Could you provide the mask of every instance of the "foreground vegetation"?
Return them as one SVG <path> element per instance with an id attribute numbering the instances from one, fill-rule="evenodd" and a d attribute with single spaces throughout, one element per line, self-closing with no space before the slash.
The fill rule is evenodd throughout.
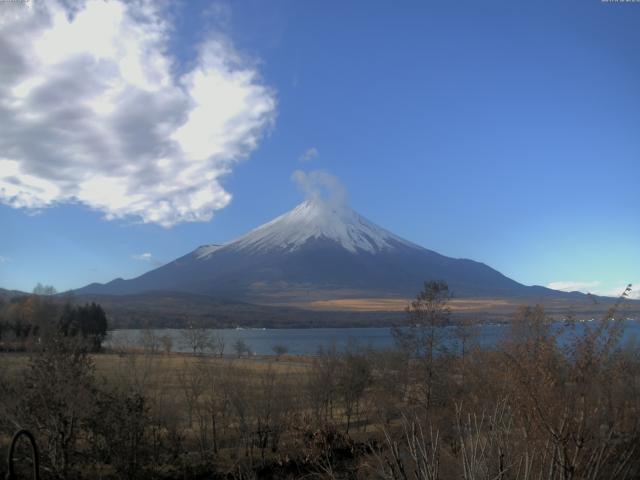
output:
<path id="1" fill-rule="evenodd" d="M 325 350 L 312 358 L 277 357 L 257 359 L 168 354 L 150 346 L 145 352 L 91 353 L 96 339 L 56 327 L 29 343 L 24 353 L 2 353 L 0 372 L 0 443 L 5 447 L 16 428 L 32 430 L 41 449 L 44 478 L 269 478 L 490 479 L 623 479 L 640 477 L 640 358 L 636 346 L 621 343 L 622 324 L 615 319 L 617 304 L 601 321 L 577 327 L 570 317 L 563 326 L 551 322 L 541 307 L 523 307 L 515 315 L 503 342 L 491 350 L 478 348 L 474 326 L 462 324 L 455 329 L 459 348 L 452 350 L 440 327 L 449 323 L 448 290 L 444 284 L 430 282 L 409 307 L 407 328 L 396 330 L 397 350 L 371 351 L 353 346 L 345 351 Z M 16 457 L 22 469 L 29 469 L 28 452 Z"/>

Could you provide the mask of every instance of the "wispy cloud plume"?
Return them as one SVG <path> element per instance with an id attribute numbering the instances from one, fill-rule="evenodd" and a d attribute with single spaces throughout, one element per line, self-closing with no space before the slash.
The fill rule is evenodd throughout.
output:
<path id="1" fill-rule="evenodd" d="M 594 288 L 598 287 L 602 283 L 598 281 L 555 281 L 557 282 L 552 282 L 547 285 L 548 288 L 561 291 L 571 292 L 573 291 L 592 292 Z"/>
<path id="2" fill-rule="evenodd" d="M 322 201 L 336 208 L 346 206 L 347 202 L 347 193 L 345 188 L 338 178 L 322 170 L 318 170 L 307 172 L 297 170 L 292 173 L 292 179 L 304 194 L 307 201 Z"/>
<path id="3" fill-rule="evenodd" d="M 0 88 L 0 203 L 32 211 L 59 203 L 78 202 L 105 213 L 107 219 L 133 218 L 167 227 L 183 222 L 207 221 L 232 198 L 219 181 L 255 148 L 274 120 L 276 105 L 274 92 L 262 82 L 254 63 L 240 56 L 220 34 L 203 42 L 191 70 L 176 77 L 173 59 L 168 53 L 171 28 L 161 7 L 165 2 L 104 0 L 65 2 L 51 1 L 30 3 L 24 8 L 4 9 L 0 21 L 0 56 L 3 60 Z"/>
<path id="4" fill-rule="evenodd" d="M 308 163 L 319 156 L 319 152 L 317 148 L 313 147 L 312 147 L 307 150 L 299 157 L 299 161 L 302 163 Z"/>
<path id="5" fill-rule="evenodd" d="M 0 264 L 5 264 L 10 262 L 12 260 L 8 257 L 4 256 L 0 256 Z"/>

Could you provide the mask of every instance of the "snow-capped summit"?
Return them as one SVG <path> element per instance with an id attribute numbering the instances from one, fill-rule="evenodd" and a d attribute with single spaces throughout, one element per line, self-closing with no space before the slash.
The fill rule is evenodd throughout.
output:
<path id="1" fill-rule="evenodd" d="M 272 250 L 295 251 L 311 240 L 333 241 L 354 254 L 360 251 L 375 253 L 396 248 L 400 245 L 415 247 L 416 246 L 369 221 L 348 207 L 341 205 L 334 205 L 320 199 L 304 201 L 292 210 L 257 228 L 228 245 L 230 249 L 262 252 Z"/>

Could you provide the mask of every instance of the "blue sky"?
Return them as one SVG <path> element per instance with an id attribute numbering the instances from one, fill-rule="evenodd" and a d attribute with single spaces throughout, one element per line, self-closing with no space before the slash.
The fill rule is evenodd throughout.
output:
<path id="1" fill-rule="evenodd" d="M 86 32 L 92 16 L 67 16 L 62 28 L 54 21 L 57 9 L 35 10 L 0 24 L 0 37 L 28 47 L 1 52 L 19 74 L 0 76 L 5 95 L 0 120 L 11 127 L 0 134 L 0 287 L 29 290 L 39 281 L 63 290 L 118 277 L 131 278 L 204 244 L 226 242 L 294 207 L 303 197 L 291 179 L 294 170 L 329 172 L 345 184 L 351 206 L 370 220 L 418 244 L 447 255 L 480 260 L 521 282 L 609 293 L 640 280 L 640 78 L 640 4 L 603 2 L 598 0 L 521 2 L 505 1 L 410 2 L 256 1 L 226 2 L 191 1 L 143 12 L 150 20 L 139 26 L 131 6 L 111 11 L 120 24 L 103 41 L 87 42 L 92 51 L 77 51 L 44 39 L 50 31 Z M 59 113 L 60 103 L 73 106 L 84 93 L 94 107 Z M 33 125 L 38 117 L 71 133 Z M 104 78 L 121 87 L 113 96 L 104 90 Z M 137 70 L 123 60 L 140 51 Z M 30 47 L 39 60 L 23 68 Z M 203 97 L 197 79 L 211 80 Z M 141 30 L 147 43 L 138 46 Z"/>

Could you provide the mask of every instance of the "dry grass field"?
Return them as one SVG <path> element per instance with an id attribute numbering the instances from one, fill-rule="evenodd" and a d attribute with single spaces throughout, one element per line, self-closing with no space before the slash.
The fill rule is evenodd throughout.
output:
<path id="1" fill-rule="evenodd" d="M 224 358 L 183 354 L 159 354 L 131 351 L 127 352 L 108 352 L 90 355 L 95 386 L 104 392 L 117 392 L 126 399 L 144 398 L 144 409 L 140 411 L 152 432 L 158 427 L 161 431 L 163 448 L 173 450 L 176 455 L 180 452 L 187 464 L 178 476 L 191 475 L 188 464 L 210 467 L 208 463 L 214 447 L 219 469 L 233 469 L 241 455 L 245 439 L 251 434 L 242 426 L 256 415 L 265 422 L 273 414 L 279 423 L 285 421 L 280 419 L 286 413 L 285 406 L 296 404 L 291 396 L 297 396 L 312 367 L 311 359 L 284 355 L 279 358 L 273 356 L 240 358 L 228 356 Z M 17 385 L 24 381 L 32 359 L 38 354 L 18 352 L 2 352 L 0 356 L 0 385 Z M 4 451 L 11 435 L 19 426 L 11 421 L 6 426 L 0 422 L 0 450 Z M 11 405 L 19 405 L 23 400 L 20 395 L 9 398 L 0 395 L 0 413 L 12 411 Z M 171 465 L 165 465 L 153 474 L 174 477 Z M 263 400 L 269 403 L 268 412 L 262 417 Z M 90 448 L 83 438 L 78 443 L 83 448 Z M 135 413 L 129 412 L 134 417 L 124 422 L 133 425 Z M 213 420 L 219 430 L 214 434 L 212 430 Z M 93 405 L 80 405 L 81 409 L 92 409 Z M 210 446 L 212 441 L 217 442 L 215 447 Z M 246 448 L 254 449 L 255 445 Z"/>
<path id="2" fill-rule="evenodd" d="M 230 356 L 223 358 L 207 355 L 194 355 L 177 353 L 148 355 L 142 352 L 121 353 L 108 352 L 90 355 L 95 367 L 95 373 L 108 381 L 114 381 L 125 377 L 130 379 L 137 374 L 143 374 L 156 381 L 160 379 L 164 381 L 163 388 L 175 388 L 179 375 L 187 368 L 198 366 L 215 369 L 234 367 L 260 375 L 269 371 L 289 375 L 301 374 L 307 371 L 312 361 L 310 357 L 285 355 L 278 359 L 274 356 L 257 356 L 241 358 Z M 29 362 L 30 354 L 22 352 L 2 352 L 0 356 L 0 370 L 4 378 L 16 378 L 23 373 Z"/>
<path id="3" fill-rule="evenodd" d="M 457 298 L 451 299 L 448 305 L 454 317 L 482 321 L 509 321 L 517 309 L 527 305 L 538 304 L 544 306 L 546 312 L 552 317 L 558 319 L 572 315 L 582 319 L 601 318 L 615 302 L 615 299 L 583 297 L 578 299 L 518 298 L 509 299 L 501 298 Z M 400 313 L 404 311 L 412 299 L 406 298 L 385 298 L 341 298 L 318 300 L 307 302 L 297 302 L 293 306 L 310 310 L 327 312 L 336 311 L 366 313 L 380 313 L 387 312 Z M 623 317 L 640 317 L 640 301 L 626 301 L 619 311 Z"/>
<path id="4" fill-rule="evenodd" d="M 332 311 L 339 310 L 367 312 L 375 312 L 379 311 L 388 312 L 399 312 L 404 311 L 409 303 L 413 299 L 405 298 L 351 298 L 349 299 L 317 300 L 304 305 L 299 305 L 316 310 L 328 310 Z M 450 307 L 453 312 L 462 311 L 466 312 L 487 311 L 498 309 L 509 308 L 513 310 L 518 305 L 517 301 L 505 299 L 455 299 L 450 302 Z"/>

